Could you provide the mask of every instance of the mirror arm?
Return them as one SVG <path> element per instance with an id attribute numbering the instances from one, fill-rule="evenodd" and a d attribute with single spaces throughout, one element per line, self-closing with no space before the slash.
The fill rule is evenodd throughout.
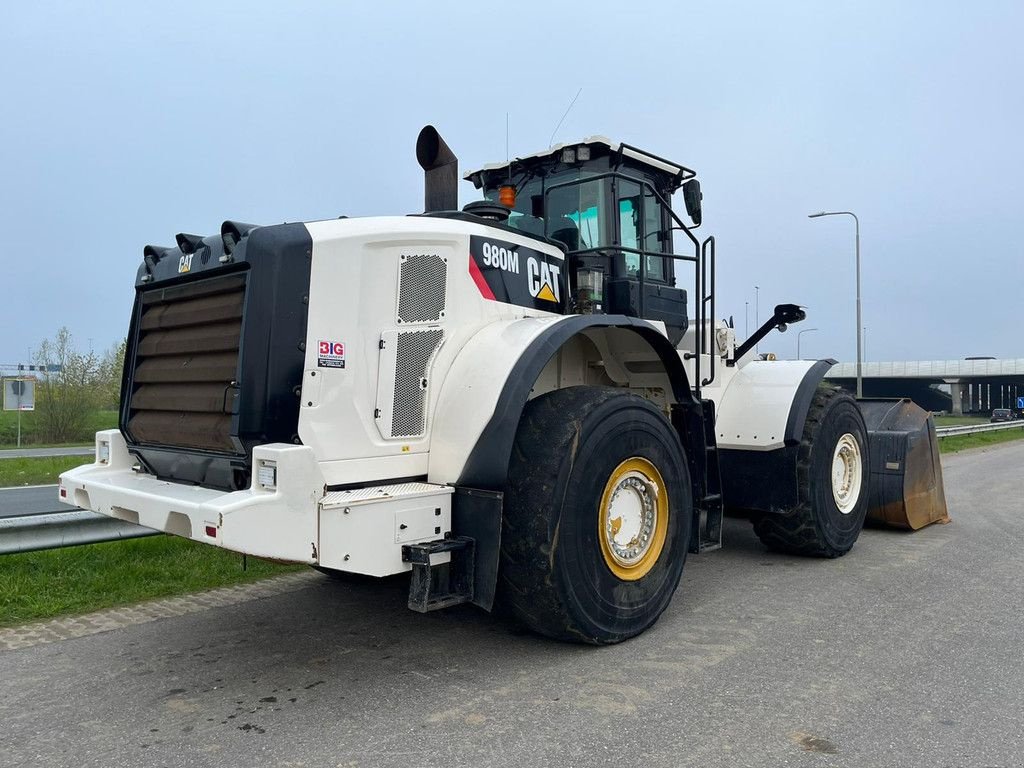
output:
<path id="1" fill-rule="evenodd" d="M 797 305 L 789 304 L 775 306 L 774 314 L 741 345 L 735 349 L 732 359 L 726 361 L 727 366 L 735 366 L 739 360 L 757 345 L 761 339 L 777 328 L 780 332 L 784 332 L 789 324 L 799 322 L 805 319 L 806 315 L 805 311 Z"/>

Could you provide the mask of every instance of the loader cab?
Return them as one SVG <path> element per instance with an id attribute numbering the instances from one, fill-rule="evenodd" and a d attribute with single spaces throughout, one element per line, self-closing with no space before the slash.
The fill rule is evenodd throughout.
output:
<path id="1" fill-rule="evenodd" d="M 688 230 L 670 208 L 672 193 L 695 178 L 694 171 L 624 144 L 614 144 L 605 138 L 591 138 L 577 143 L 560 145 L 531 156 L 483 168 L 465 175 L 491 201 L 510 208 L 508 225 L 529 235 L 556 241 L 568 251 L 572 312 L 622 314 L 665 321 L 671 337 L 681 337 L 687 326 L 686 291 L 675 286 L 683 280 L 683 262 L 697 260 L 695 256 L 674 254 L 672 230 Z M 699 207 L 694 219 L 699 223 Z"/>

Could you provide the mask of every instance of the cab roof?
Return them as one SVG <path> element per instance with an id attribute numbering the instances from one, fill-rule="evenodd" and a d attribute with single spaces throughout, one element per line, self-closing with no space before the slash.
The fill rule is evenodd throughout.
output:
<path id="1" fill-rule="evenodd" d="M 560 143 L 535 153 L 515 158 L 508 162 L 488 164 L 465 173 L 463 178 L 470 181 L 478 188 L 484 187 L 485 177 L 493 177 L 498 170 L 514 173 L 537 167 L 565 161 L 565 155 L 571 150 L 576 157 L 580 147 L 590 148 L 592 158 L 611 157 L 620 163 L 627 159 L 631 165 L 670 179 L 672 188 L 676 189 L 687 180 L 696 176 L 696 172 L 687 167 L 624 143 L 615 142 L 604 136 L 596 135 L 576 141 Z"/>

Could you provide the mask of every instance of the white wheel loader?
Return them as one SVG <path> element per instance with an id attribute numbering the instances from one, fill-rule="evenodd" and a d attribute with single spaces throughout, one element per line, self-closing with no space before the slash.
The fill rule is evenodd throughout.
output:
<path id="1" fill-rule="evenodd" d="M 869 513 L 882 522 L 914 528 L 946 517 L 934 430 L 927 415 L 905 400 L 863 403 L 821 381 L 832 361 L 760 361 L 750 353 L 761 337 L 805 317 L 798 305 L 781 305 L 755 334 L 738 346 L 731 326 L 715 320 L 715 239 L 697 240 L 702 198 L 693 170 L 603 137 L 562 145 L 465 175 L 486 199 L 457 210 L 457 159 L 430 125 L 418 136 L 417 156 L 426 173 L 425 214 L 259 226 L 226 221 L 215 236 L 177 235 L 175 247 L 145 247 L 128 338 L 119 429 L 97 433 L 95 462 L 62 474 L 59 495 L 69 504 L 249 555 L 308 564 L 327 571 L 383 576 L 411 571 L 409 606 L 421 612 L 469 601 L 489 610 L 498 601 L 534 630 L 554 638 L 608 644 L 639 634 L 657 620 L 676 590 L 687 555 L 719 548 L 724 510 L 749 516 L 765 545 L 786 552 L 835 558 L 851 550 Z M 689 224 L 671 208 L 680 190 Z"/>

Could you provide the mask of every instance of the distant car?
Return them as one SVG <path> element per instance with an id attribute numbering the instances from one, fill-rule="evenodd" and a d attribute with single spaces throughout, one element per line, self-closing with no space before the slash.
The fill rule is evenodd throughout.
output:
<path id="1" fill-rule="evenodd" d="M 1010 409 L 998 408 L 992 411 L 990 422 L 1003 422 L 1012 420 L 1016 418 L 1015 412 Z"/>

